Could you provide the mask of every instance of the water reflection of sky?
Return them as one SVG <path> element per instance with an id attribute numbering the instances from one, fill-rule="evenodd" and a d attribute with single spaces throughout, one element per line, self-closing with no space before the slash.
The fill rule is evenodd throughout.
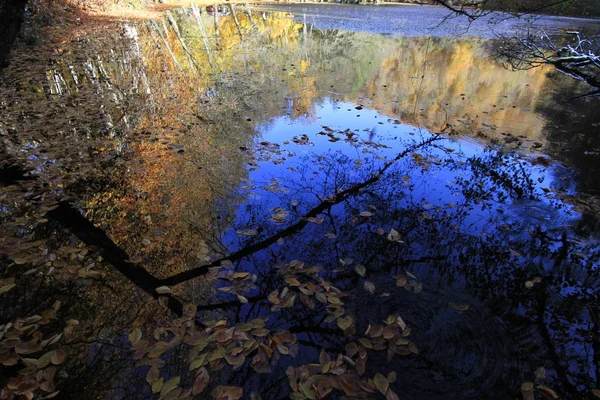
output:
<path id="1" fill-rule="evenodd" d="M 315 188 L 322 184 L 323 165 L 318 160 L 329 160 L 342 155 L 354 160 L 353 168 L 346 171 L 348 178 L 361 180 L 369 176 L 360 174 L 362 169 L 376 171 L 387 160 L 392 159 L 410 143 L 432 137 L 431 132 L 404 124 L 356 104 L 328 99 L 315 106 L 314 117 L 309 119 L 286 116 L 277 117 L 258 128 L 261 135 L 257 141 L 259 162 L 251 168 L 249 180 L 242 185 L 247 194 L 248 206 L 268 210 L 279 208 L 290 211 L 290 200 L 301 208 L 318 202 L 320 193 L 308 193 L 299 191 L 298 181 L 314 182 Z M 506 201 L 497 203 L 491 208 L 471 203 L 472 209 L 461 224 L 461 231 L 476 236 L 490 234 L 500 225 L 518 221 L 541 225 L 549 229 L 565 227 L 580 215 L 547 194 L 549 188 L 565 188 L 565 180 L 557 166 L 532 165 L 525 156 L 514 153 L 510 159 L 512 163 L 498 169 L 509 173 L 526 175 L 534 185 L 530 198 L 514 199 L 509 197 Z M 466 160 L 496 154 L 484 144 L 470 138 L 445 136 L 437 146 L 420 149 L 417 153 L 436 159 L 440 165 L 429 165 L 426 171 L 407 164 L 405 160 L 399 161 L 396 169 L 405 167 L 404 178 L 409 198 L 397 201 L 424 205 L 429 208 L 460 205 L 466 201 L 456 184 L 457 178 L 467 181 L 474 178 Z M 230 233 L 232 240 L 236 230 L 257 228 L 252 226 L 241 227 L 236 224 Z M 279 224 L 282 228 L 293 222 L 294 216 L 289 216 Z M 240 207 L 239 214 L 240 221 L 245 221 L 245 207 Z M 337 206 L 336 213 L 344 213 L 343 209 Z M 341 140 L 332 141 L 332 137 Z M 329 137 L 326 132 L 333 132 Z"/>

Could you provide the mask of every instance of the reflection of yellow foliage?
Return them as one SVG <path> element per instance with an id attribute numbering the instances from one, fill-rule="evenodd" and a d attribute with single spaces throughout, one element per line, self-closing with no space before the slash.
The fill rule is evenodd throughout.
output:
<path id="1" fill-rule="evenodd" d="M 307 72 L 310 65 L 310 61 L 306 60 L 301 60 L 300 63 L 300 71 L 303 75 L 304 74 Z"/>
<path id="2" fill-rule="evenodd" d="M 455 129 L 472 132 L 485 131 L 488 136 L 495 136 L 502 132 L 525 136 L 530 139 L 539 139 L 545 122 L 530 108 L 540 100 L 547 81 L 548 67 L 519 72 L 509 71 L 486 56 L 481 42 L 475 39 L 469 41 L 450 39 L 439 39 L 424 47 L 425 39 L 402 39 L 404 46 L 382 61 L 378 70 L 368 83 L 366 90 L 360 95 L 368 97 L 373 94 L 371 106 L 386 115 L 435 131 L 439 130 L 447 123 L 452 123 Z M 353 97 L 347 101 L 357 101 Z M 389 100 L 396 99 L 396 103 Z"/>

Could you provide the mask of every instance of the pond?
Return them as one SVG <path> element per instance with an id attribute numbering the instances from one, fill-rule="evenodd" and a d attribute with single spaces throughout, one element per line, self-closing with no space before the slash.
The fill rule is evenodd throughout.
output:
<path id="1" fill-rule="evenodd" d="M 227 5 L 207 9 L 194 6 L 170 10 L 162 19 L 145 21 L 95 21 L 56 34 L 33 51 L 19 47 L 0 84 L 0 136 L 2 140 L 0 203 L 0 378 L 4 392 L 68 398 L 262 398 L 513 399 L 533 391 L 541 398 L 589 398 L 597 385 L 600 356 L 598 278 L 600 246 L 598 184 L 600 111 L 595 97 L 573 100 L 588 88 L 548 67 L 512 72 L 491 56 L 497 43 L 492 32 L 510 34 L 524 26 L 497 13 L 470 25 L 458 18 L 441 25 L 447 12 L 437 7 L 321 5 Z M 544 17 L 534 23 L 557 35 L 576 27 L 594 28 L 594 22 Z"/>

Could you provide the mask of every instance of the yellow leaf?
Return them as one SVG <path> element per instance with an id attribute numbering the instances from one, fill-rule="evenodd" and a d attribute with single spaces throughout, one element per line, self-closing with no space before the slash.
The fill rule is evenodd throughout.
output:
<path id="1" fill-rule="evenodd" d="M 387 392 L 389 387 L 389 383 L 386 377 L 379 373 L 377 373 L 373 379 L 374 382 L 377 389 L 378 390 L 385 396 Z"/>
<path id="2" fill-rule="evenodd" d="M 135 328 L 129 335 L 129 340 L 133 346 L 134 345 L 141 339 L 142 335 L 142 333 L 140 329 L 139 328 Z"/>

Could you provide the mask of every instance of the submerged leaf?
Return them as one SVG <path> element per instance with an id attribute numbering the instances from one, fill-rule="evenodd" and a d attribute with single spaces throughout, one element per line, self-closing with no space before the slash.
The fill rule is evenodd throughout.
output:
<path id="1" fill-rule="evenodd" d="M 364 266 L 359 264 L 355 267 L 355 271 L 362 277 L 364 277 L 366 273 L 366 268 Z"/>
<path id="2" fill-rule="evenodd" d="M 467 304 L 458 304 L 451 302 L 448 304 L 455 310 L 459 312 L 463 312 L 468 310 L 469 309 L 469 305 Z"/>
<path id="3" fill-rule="evenodd" d="M 370 293 L 374 293 L 375 291 L 375 286 L 372 282 L 368 281 L 365 281 L 363 286 L 366 291 Z"/>
<path id="4" fill-rule="evenodd" d="M 396 230 L 392 228 L 388 234 L 387 236 L 387 240 L 400 243 L 405 243 L 401 240 L 400 235 Z"/>

